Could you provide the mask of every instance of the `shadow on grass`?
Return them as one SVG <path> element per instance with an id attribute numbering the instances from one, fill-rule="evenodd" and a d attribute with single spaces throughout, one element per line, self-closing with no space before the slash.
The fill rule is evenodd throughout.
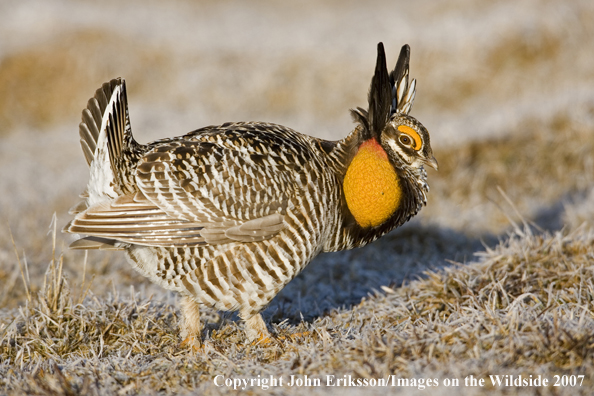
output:
<path id="1" fill-rule="evenodd" d="M 368 246 L 354 250 L 321 254 L 297 277 L 279 293 L 263 313 L 265 319 L 272 322 L 282 321 L 288 319 L 290 323 L 297 323 L 302 320 L 311 321 L 335 309 L 348 308 L 361 302 L 362 298 L 377 291 L 381 291 L 383 287 L 395 288 L 423 276 L 426 270 L 438 270 L 453 261 L 462 263 L 473 260 L 473 252 L 483 250 L 484 244 L 493 245 L 498 241 L 492 234 L 471 237 L 457 231 L 414 222 L 394 231 Z"/>
<path id="2" fill-rule="evenodd" d="M 494 247 L 502 240 L 508 239 L 509 230 L 497 235 L 490 234 L 468 235 L 456 230 L 430 225 L 422 225 L 417 221 L 413 221 L 365 247 L 348 251 L 322 254 L 313 260 L 307 268 L 279 293 L 263 313 L 263 317 L 268 321 L 275 323 L 288 319 L 289 323 L 296 324 L 303 320 L 311 322 L 335 309 L 349 308 L 360 303 L 362 298 L 372 295 L 386 287 L 397 288 L 416 279 L 423 278 L 426 271 L 442 269 L 453 262 L 464 263 L 476 260 L 474 254 L 485 250 L 485 247 Z M 533 219 L 527 221 L 543 231 L 554 232 L 562 229 L 565 204 L 573 199 L 575 194 L 568 193 L 552 204 L 537 211 Z"/>

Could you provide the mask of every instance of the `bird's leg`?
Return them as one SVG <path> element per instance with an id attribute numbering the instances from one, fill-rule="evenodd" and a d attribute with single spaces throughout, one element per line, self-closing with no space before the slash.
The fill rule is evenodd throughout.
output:
<path id="1" fill-rule="evenodd" d="M 181 336 L 184 340 L 180 346 L 186 346 L 198 350 L 201 346 L 201 333 L 202 327 L 200 321 L 199 305 L 192 297 L 184 296 L 181 300 L 182 321 L 181 326 Z"/>
<path id="2" fill-rule="evenodd" d="M 262 318 L 262 316 L 258 313 L 245 320 L 245 330 L 247 338 L 250 342 L 257 341 L 261 341 L 269 339 L 270 335 L 268 331 L 265 323 Z"/>
<path id="3" fill-rule="evenodd" d="M 262 318 L 260 314 L 257 314 L 245 320 L 245 330 L 248 341 L 261 345 L 265 345 L 272 342 L 271 337 L 268 331 L 265 323 Z M 310 335 L 309 331 L 299 333 L 295 333 L 287 337 L 283 336 L 276 337 L 279 340 L 287 340 L 287 338 L 293 341 Z"/>

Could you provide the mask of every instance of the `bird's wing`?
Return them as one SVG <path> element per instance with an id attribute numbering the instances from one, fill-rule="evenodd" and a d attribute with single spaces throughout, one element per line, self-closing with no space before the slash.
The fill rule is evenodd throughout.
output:
<path id="1" fill-rule="evenodd" d="M 194 137 L 173 139 L 156 144 L 140 161 L 136 170 L 136 180 L 139 193 L 134 196 L 123 196 L 108 204 L 96 205 L 79 214 L 67 227 L 68 232 L 85 234 L 107 240 L 113 240 L 151 246 L 184 246 L 204 243 L 213 244 L 260 241 L 270 238 L 285 227 L 285 214 L 292 204 L 292 198 L 308 182 L 302 175 L 307 163 L 301 158 L 306 147 L 279 140 L 278 135 L 254 134 L 231 130 L 229 134 L 215 133 L 210 135 L 198 134 Z"/>

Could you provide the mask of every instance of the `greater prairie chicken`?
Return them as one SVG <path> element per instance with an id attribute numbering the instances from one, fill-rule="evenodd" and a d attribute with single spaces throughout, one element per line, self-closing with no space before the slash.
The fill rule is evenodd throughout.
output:
<path id="1" fill-rule="evenodd" d="M 142 146 L 132 138 L 124 79 L 115 79 L 103 85 L 89 101 L 80 125 L 81 145 L 90 169 L 90 179 L 82 201 L 70 211 L 77 216 L 65 227 L 64 232 L 89 235 L 72 243 L 71 248 L 123 250 L 134 268 L 155 283 L 182 294 L 182 337 L 200 339 L 199 305 L 203 304 L 225 311 L 240 311 L 249 341 L 269 334 L 259 313 L 317 254 L 364 246 L 406 222 L 426 204 L 427 177 L 423 164 L 437 169 L 427 129 L 409 114 L 415 95 L 415 79 L 409 84 L 409 46 L 403 46 L 394 70 L 388 74 L 383 45 L 379 43 L 375 72 L 371 84 L 367 110 L 360 108 L 351 111 L 357 125 L 349 135 L 338 141 L 328 141 L 304 135 L 284 126 L 261 122 L 236 122 L 201 128 L 180 137 L 166 138 Z"/>

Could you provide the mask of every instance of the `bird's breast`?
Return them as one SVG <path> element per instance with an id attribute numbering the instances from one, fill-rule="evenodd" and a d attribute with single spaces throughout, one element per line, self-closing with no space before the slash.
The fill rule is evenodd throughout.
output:
<path id="1" fill-rule="evenodd" d="M 386 153 L 376 140 L 372 139 L 362 144 L 349 166 L 344 179 L 343 188 L 348 208 L 360 227 L 374 227 L 383 223 L 396 211 L 400 204 L 402 196 L 402 191 L 398 176 L 394 168 L 391 164 Z"/>

